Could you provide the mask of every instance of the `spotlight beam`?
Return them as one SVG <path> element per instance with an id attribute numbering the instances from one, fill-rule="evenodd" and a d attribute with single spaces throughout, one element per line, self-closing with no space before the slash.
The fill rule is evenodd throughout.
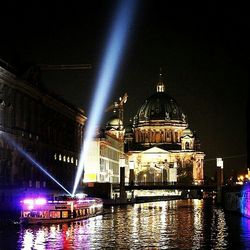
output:
<path id="1" fill-rule="evenodd" d="M 122 0 L 119 5 L 112 25 L 110 34 L 107 40 L 106 48 L 104 54 L 103 59 L 97 80 L 96 92 L 95 92 L 92 105 L 91 104 L 90 116 L 88 121 L 86 125 L 85 136 L 79 162 L 74 185 L 72 194 L 74 195 L 82 175 L 84 167 L 85 167 L 85 173 L 90 171 L 89 166 L 84 166 L 84 163 L 89 150 L 89 146 L 90 142 L 94 137 L 96 130 L 101 120 L 102 115 L 107 104 L 107 100 L 111 91 L 116 73 L 119 66 L 124 48 L 128 35 L 130 25 L 131 25 L 136 7 L 136 0 Z"/>
<path id="2" fill-rule="evenodd" d="M 7 143 L 8 143 L 15 147 L 22 155 L 23 156 L 29 161 L 36 167 L 49 177 L 51 179 L 65 191 L 71 196 L 73 195 L 61 184 L 50 174 L 41 166 L 41 164 L 34 160 L 34 158 L 22 149 L 11 137 L 6 134 L 7 133 L 2 132 L 1 135 L 6 139 Z"/>

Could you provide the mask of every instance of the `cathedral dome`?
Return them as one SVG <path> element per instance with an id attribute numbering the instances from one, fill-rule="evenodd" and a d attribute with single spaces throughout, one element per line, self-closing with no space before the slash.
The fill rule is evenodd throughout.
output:
<path id="1" fill-rule="evenodd" d="M 175 100 L 175 99 L 171 97 L 171 96 L 164 92 L 156 92 L 156 93 L 149 97 L 139 109 L 135 117 L 134 118 L 134 125 L 137 125 L 142 123 L 156 120 L 159 121 L 159 120 L 170 121 L 181 122 L 186 123 L 186 117 L 182 111 L 182 110 Z"/>

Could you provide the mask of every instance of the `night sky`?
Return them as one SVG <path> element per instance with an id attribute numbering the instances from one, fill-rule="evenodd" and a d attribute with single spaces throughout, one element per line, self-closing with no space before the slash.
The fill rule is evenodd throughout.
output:
<path id="1" fill-rule="evenodd" d="M 216 163 L 215 157 L 224 157 L 224 165 L 227 176 L 235 170 L 239 171 L 247 168 L 246 157 L 247 132 L 246 117 L 247 112 L 249 41 L 248 37 L 249 29 L 249 16 L 246 8 L 237 6 L 220 8 L 210 3 L 205 6 L 174 8 L 169 6 L 167 1 L 142 1 L 138 1 L 136 17 L 131 28 L 129 37 L 115 81 L 108 105 L 115 101 L 127 91 L 128 101 L 125 106 L 125 123 L 135 115 L 136 111 L 148 96 L 154 93 L 158 79 L 160 66 L 163 70 L 163 77 L 168 93 L 175 98 L 188 117 L 190 128 L 196 132 L 201 141 L 202 149 L 206 154 L 205 173 L 213 176 Z M 62 1 L 32 1 L 24 3 L 20 1 L 9 1 L 2 6 L 1 21 L 1 39 L 0 58 L 23 70 L 31 64 L 72 64 L 89 63 L 93 66 L 91 70 L 56 71 L 43 71 L 41 80 L 49 90 L 56 93 L 77 106 L 82 107 L 89 117 L 90 104 L 102 58 L 104 47 L 117 1 Z M 109 117 L 112 113 L 105 113 L 104 120 Z"/>

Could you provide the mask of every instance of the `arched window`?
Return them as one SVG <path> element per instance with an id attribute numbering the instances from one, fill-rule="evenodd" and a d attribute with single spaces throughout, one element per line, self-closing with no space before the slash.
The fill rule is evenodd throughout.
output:
<path id="1" fill-rule="evenodd" d="M 185 145 L 185 149 L 190 149 L 190 147 L 189 142 L 186 142 Z"/>
<path id="2" fill-rule="evenodd" d="M 179 132 L 175 132 L 175 142 L 179 142 L 178 133 Z"/>

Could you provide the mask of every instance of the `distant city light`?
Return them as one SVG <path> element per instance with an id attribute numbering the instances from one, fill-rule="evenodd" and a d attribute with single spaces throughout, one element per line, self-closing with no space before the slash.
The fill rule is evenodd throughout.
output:
<path id="1" fill-rule="evenodd" d="M 89 119 L 86 125 L 85 136 L 79 162 L 74 185 L 72 194 L 74 195 L 75 193 L 84 170 L 84 178 L 86 175 L 86 179 L 93 174 L 90 166 L 85 166 L 86 157 L 89 151 L 90 142 L 94 137 L 97 129 L 101 120 L 102 115 L 104 112 L 111 89 L 114 83 L 115 76 L 120 64 L 125 43 L 128 36 L 129 28 L 134 16 L 136 1 L 134 0 L 125 0 L 120 2 L 120 5 L 118 6 L 117 13 L 114 19 L 112 24 L 111 31 L 107 40 L 106 48 L 103 57 L 103 59 L 97 80 L 97 84 L 95 93 L 92 102 Z"/>

